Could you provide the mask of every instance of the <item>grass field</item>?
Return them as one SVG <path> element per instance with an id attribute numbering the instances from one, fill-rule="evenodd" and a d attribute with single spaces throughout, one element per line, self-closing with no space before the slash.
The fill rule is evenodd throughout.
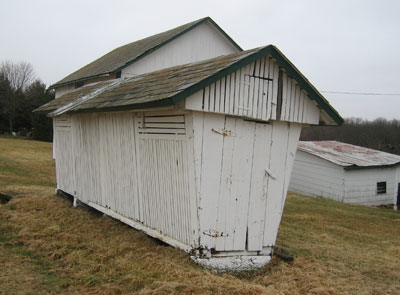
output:
<path id="1" fill-rule="evenodd" d="M 55 195 L 55 175 L 51 144 L 34 141 L 0 138 L 0 192 L 15 196 L 9 203 L 0 205 L 0 294 L 189 294 L 331 294 L 400 294 L 400 213 L 391 210 L 347 205 L 325 200 L 294 195 L 288 196 L 278 239 L 278 245 L 292 249 L 295 254 L 294 262 L 289 264 L 274 257 L 269 266 L 257 271 L 232 274 L 215 274 L 196 265 L 182 251 L 161 244 L 142 233 L 106 216 L 85 208 L 73 208 L 70 201 Z"/>

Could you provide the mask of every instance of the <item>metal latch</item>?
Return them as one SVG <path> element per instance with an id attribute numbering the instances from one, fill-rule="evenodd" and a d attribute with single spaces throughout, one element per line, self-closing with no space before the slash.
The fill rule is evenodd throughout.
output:
<path id="1" fill-rule="evenodd" d="M 231 130 L 221 129 L 216 129 L 212 128 L 211 130 L 216 133 L 220 134 L 224 136 L 235 136 L 232 132 Z"/>
<path id="2" fill-rule="evenodd" d="M 208 236 L 215 237 L 226 237 L 230 236 L 226 233 L 220 232 L 213 230 L 207 230 L 209 231 L 204 231 L 203 234 Z"/>

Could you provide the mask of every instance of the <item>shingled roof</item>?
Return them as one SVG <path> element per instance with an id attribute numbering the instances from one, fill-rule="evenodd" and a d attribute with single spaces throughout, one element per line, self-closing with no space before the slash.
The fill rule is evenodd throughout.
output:
<path id="1" fill-rule="evenodd" d="M 233 46 L 242 52 L 242 48 L 227 35 L 210 17 L 206 17 L 158 34 L 133 42 L 117 48 L 69 75 L 51 86 L 49 88 L 56 88 L 65 85 L 86 80 L 90 78 L 116 73 L 127 66 L 137 61 L 155 50 L 163 46 L 187 32 L 193 29 L 204 22 L 208 22 L 211 24 L 224 35 L 227 40 L 231 42 Z"/>
<path id="2" fill-rule="evenodd" d="M 285 56 L 273 45 L 257 48 L 190 64 L 173 67 L 128 78 L 123 78 L 90 84 L 75 90 L 47 103 L 34 111 L 48 112 L 50 116 L 56 116 L 64 113 L 85 112 L 96 112 L 130 110 L 175 105 L 184 99 L 220 79 L 260 58 L 268 55 L 273 57 L 281 67 L 285 69 L 292 78 L 296 80 L 303 89 L 307 92 L 309 97 L 317 103 L 323 112 L 339 125 L 344 121 L 329 103 Z"/>

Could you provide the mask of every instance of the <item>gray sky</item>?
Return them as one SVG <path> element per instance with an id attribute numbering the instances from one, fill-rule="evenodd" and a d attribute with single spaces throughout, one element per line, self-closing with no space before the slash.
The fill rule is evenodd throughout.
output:
<path id="1" fill-rule="evenodd" d="M 368 1 L 338 0 L 324 1 L 320 0 L 262 1 L 253 0 L 241 1 L 232 0 L 226 1 L 209 0 L 195 1 L 183 1 L 171 0 L 165 1 L 79 0 L 39 0 L 31 1 L 14 0 L 10 1 L 0 0 L 2 15 L 0 19 L 0 60 L 27 61 L 33 65 L 36 73 L 48 86 L 111 50 L 119 46 L 206 16 L 213 18 L 242 48 L 247 49 L 270 44 L 276 45 L 320 91 L 332 91 L 400 94 L 400 1 L 392 0 Z M 400 119 L 400 95 L 384 95 L 376 96 L 323 93 L 333 106 L 345 117 Z"/>

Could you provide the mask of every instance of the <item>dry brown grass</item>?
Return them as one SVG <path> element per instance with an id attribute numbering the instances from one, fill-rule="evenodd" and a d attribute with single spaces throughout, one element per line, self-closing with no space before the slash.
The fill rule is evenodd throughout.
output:
<path id="1" fill-rule="evenodd" d="M 74 209 L 70 201 L 54 195 L 55 177 L 50 144 L 44 143 L 0 138 L 0 192 L 18 194 L 7 205 L 0 205 L 0 294 L 400 294 L 400 275 L 399 271 L 400 249 L 400 214 L 389 210 L 346 205 L 319 199 L 289 195 L 277 243 L 296 250 L 295 262 L 290 265 L 275 258 L 268 266 L 258 271 L 233 274 L 217 274 L 203 269 L 193 263 L 182 251 L 161 244 L 155 240 L 113 219 L 86 208 Z"/>

